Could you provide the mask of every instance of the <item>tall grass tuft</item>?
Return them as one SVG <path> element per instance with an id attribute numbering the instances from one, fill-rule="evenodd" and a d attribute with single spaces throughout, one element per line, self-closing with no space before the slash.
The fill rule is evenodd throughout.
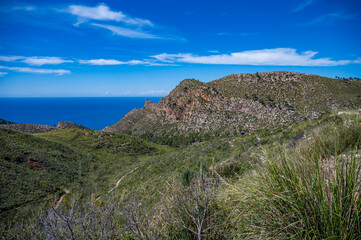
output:
<path id="1" fill-rule="evenodd" d="M 338 128 L 339 132 L 332 134 L 319 135 L 316 143 L 325 143 L 314 145 L 312 154 L 301 154 L 280 149 L 277 156 L 274 150 L 270 152 L 265 151 L 264 167 L 259 174 L 259 185 L 257 190 L 263 206 L 259 211 L 264 230 L 271 236 L 279 238 L 314 239 L 361 239 L 361 162 L 359 149 L 360 139 L 360 129 L 355 128 L 351 131 L 346 131 L 342 128 Z M 330 147 L 331 142 L 333 146 L 333 154 L 331 154 Z M 346 132 L 352 136 L 342 135 Z M 303 144 L 308 145 L 305 140 Z"/>

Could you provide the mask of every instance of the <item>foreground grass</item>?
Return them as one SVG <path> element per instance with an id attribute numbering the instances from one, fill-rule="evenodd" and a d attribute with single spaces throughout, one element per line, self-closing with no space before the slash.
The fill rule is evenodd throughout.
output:
<path id="1" fill-rule="evenodd" d="M 361 130 L 358 126 L 359 119 L 354 115 L 350 116 L 335 117 L 333 121 L 327 121 L 308 132 L 306 136 L 291 148 L 277 144 L 263 148 L 260 156 L 262 160 L 255 173 L 251 174 L 234 185 L 232 193 L 241 200 L 237 203 L 240 209 L 245 214 L 239 218 L 246 226 L 240 231 L 247 236 L 262 239 L 275 238 L 280 239 L 361 239 L 361 233 L 361 165 L 360 150 Z M 245 216 L 249 216 L 246 220 L 241 218 Z M 244 221 L 250 221 L 246 225 Z"/>

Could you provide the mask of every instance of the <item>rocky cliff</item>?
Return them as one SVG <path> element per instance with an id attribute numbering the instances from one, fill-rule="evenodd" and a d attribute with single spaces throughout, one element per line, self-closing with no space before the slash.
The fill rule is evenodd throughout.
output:
<path id="1" fill-rule="evenodd" d="M 316 118 L 325 113 L 341 109 L 353 109 L 361 107 L 361 81 L 357 79 L 344 80 L 328 78 L 314 75 L 291 72 L 284 72 L 279 71 L 253 74 L 234 74 L 211 82 L 205 83 L 192 79 L 187 79 L 183 81 L 167 96 L 161 99 L 159 103 L 154 103 L 148 100 L 145 103 L 144 108 L 132 110 L 117 123 L 102 130 L 109 132 L 127 132 L 137 135 L 160 136 L 181 135 L 193 133 L 205 134 L 209 133 L 224 134 L 241 134 L 260 129 L 274 129 L 295 122 Z"/>

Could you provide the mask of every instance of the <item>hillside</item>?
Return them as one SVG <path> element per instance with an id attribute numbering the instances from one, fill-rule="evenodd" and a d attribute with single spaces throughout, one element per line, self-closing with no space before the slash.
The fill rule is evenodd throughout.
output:
<path id="1" fill-rule="evenodd" d="M 175 149 L 150 143 L 134 136 L 86 130 L 72 129 L 59 130 L 52 132 L 36 134 L 37 138 L 59 144 L 92 154 L 100 164 L 95 165 L 94 172 L 83 178 L 83 182 L 93 182 L 97 185 L 88 186 L 79 199 L 79 188 L 71 188 L 72 194 L 65 197 L 65 203 L 60 205 L 57 215 L 53 211 L 37 212 L 30 223 L 17 223 L 6 233 L 19 239 L 28 239 L 36 235 L 40 239 L 49 239 L 49 234 L 55 234 L 50 239 L 68 238 L 73 234 L 78 239 L 85 239 L 91 236 L 106 239 L 121 239 L 125 238 L 138 239 L 196 239 L 196 225 L 192 221 L 193 214 L 197 214 L 198 203 L 202 207 L 201 212 L 207 218 L 201 228 L 205 231 L 203 239 L 242 239 L 250 237 L 257 239 L 283 238 L 288 237 L 292 239 L 308 239 L 312 236 L 322 236 L 314 239 L 340 238 L 340 228 L 352 223 L 346 235 L 354 234 L 354 238 L 349 237 L 344 239 L 359 239 L 361 221 L 354 214 L 360 210 L 361 200 L 354 194 L 360 191 L 360 140 L 361 128 L 357 126 L 361 119 L 356 114 L 333 114 L 291 125 L 270 132 L 262 130 L 238 137 L 230 137 L 195 143 Z M 340 184 L 342 179 L 347 178 L 347 188 Z M 130 149 L 123 152 L 124 143 L 129 144 Z M 328 213 L 332 215 L 334 221 L 330 222 Z M 328 184 L 332 184 L 332 191 L 328 188 Z M 313 230 L 315 224 L 319 233 Z M 184 227 L 183 222 L 190 224 Z M 291 178 L 283 178 L 285 174 Z M 25 225 L 28 231 L 23 231 Z M 283 205 L 278 204 L 282 200 Z"/>
<path id="2" fill-rule="evenodd" d="M 115 124 L 104 129 L 105 132 L 126 132 L 159 140 L 164 143 L 168 143 L 166 139 L 170 136 L 182 136 L 187 141 L 195 140 L 191 135 L 196 135 L 200 138 L 207 139 L 211 136 L 232 135 L 239 135 L 261 129 L 270 130 L 293 123 L 316 118 L 326 113 L 340 109 L 355 109 L 361 107 L 361 82 L 357 80 L 333 79 L 314 75 L 291 72 L 282 72 L 278 71 L 253 74 L 234 74 L 211 82 L 205 83 L 192 79 L 187 79 L 183 81 L 167 96 L 161 99 L 159 103 L 154 103 L 148 100 L 142 109 L 134 109 Z"/>
<path id="3" fill-rule="evenodd" d="M 47 196 L 51 196 L 56 193 L 61 193 L 64 186 L 69 187 L 75 183 L 81 184 L 81 179 L 92 170 L 96 159 L 92 154 L 78 151 L 72 148 L 23 133 L 12 130 L 4 129 L 0 129 L 0 140 L 1 144 L 0 149 L 1 186 L 0 199 L 1 219 L 13 217 L 19 210 L 29 211 L 36 206 L 43 205 L 48 201 L 43 201 Z"/>
<path id="4" fill-rule="evenodd" d="M 51 198 L 58 199 L 58 195 L 64 194 L 64 188 L 74 192 L 82 191 L 89 194 L 96 190 L 101 194 L 109 189 L 120 175 L 124 174 L 138 162 L 133 162 L 137 155 L 156 155 L 170 150 L 166 147 L 153 144 L 134 136 L 104 133 L 98 131 L 79 129 L 60 129 L 50 132 L 33 135 L 7 129 L 0 129 L 0 166 L 1 170 L 0 189 L 0 200 L 1 220 L 9 220 L 16 216 L 20 217 L 28 215 L 33 209 L 46 206 Z"/>

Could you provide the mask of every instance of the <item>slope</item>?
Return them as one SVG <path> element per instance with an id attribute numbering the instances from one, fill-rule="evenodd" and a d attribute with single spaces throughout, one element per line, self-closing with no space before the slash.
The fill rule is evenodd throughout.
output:
<path id="1" fill-rule="evenodd" d="M 216 136 L 238 135 L 248 133 L 260 129 L 266 129 L 270 130 L 293 123 L 316 118 L 326 113 L 340 109 L 353 109 L 361 107 L 361 81 L 357 79 L 333 79 L 314 75 L 289 72 L 266 72 L 257 74 L 234 74 L 211 82 L 205 83 L 192 79 L 183 80 L 168 96 L 161 99 L 159 103 L 154 103 L 148 100 L 142 109 L 135 109 L 129 113 L 117 123 L 104 129 L 105 132 L 129 132 L 136 135 L 146 136 L 162 143 L 169 144 L 167 140 L 170 136 L 183 137 L 179 142 L 191 142 L 195 140 L 206 139 Z"/>

